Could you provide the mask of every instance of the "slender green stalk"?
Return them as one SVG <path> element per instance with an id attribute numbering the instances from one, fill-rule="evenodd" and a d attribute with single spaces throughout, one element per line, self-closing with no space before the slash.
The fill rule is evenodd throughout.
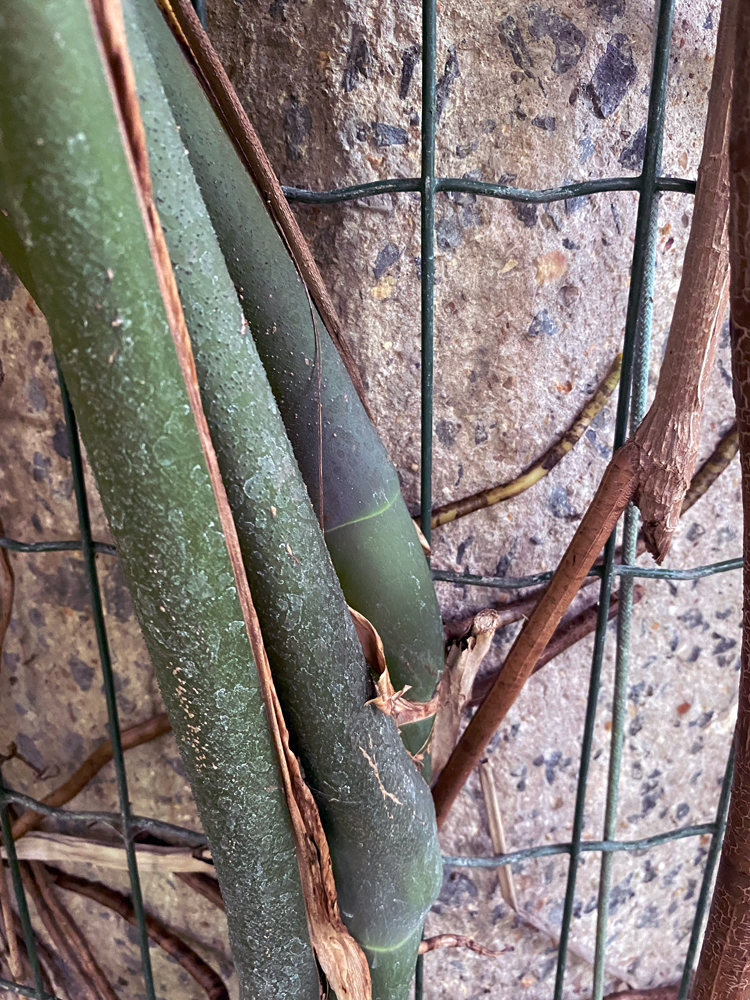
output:
<path id="1" fill-rule="evenodd" d="M 17 0 L 0 11 L 0 209 L 19 235 L 36 293 L 47 317 L 144 634 L 212 850 L 226 902 L 233 952 L 244 996 L 276 1000 L 281 997 L 316 1000 L 318 979 L 309 942 L 295 850 L 253 661 L 212 490 L 165 315 L 134 190 L 86 7 L 80 0 Z M 3 239 L 2 250 L 14 267 L 13 246 Z"/>
<path id="2" fill-rule="evenodd" d="M 394 687 L 412 686 L 407 697 L 419 702 L 431 699 L 443 665 L 443 642 L 439 610 L 432 581 L 394 471 L 320 317 L 304 287 L 261 196 L 167 27 L 154 16 L 149 21 L 148 38 L 160 77 L 256 344 L 317 516 L 322 520 L 328 549 L 348 603 L 372 622 L 382 639 Z M 401 733 L 411 753 L 419 753 L 429 737 L 432 719 L 405 726 Z M 155 7 L 153 0 L 140 0 L 140 8 Z"/>
<path id="3" fill-rule="evenodd" d="M 406 753 L 393 722 L 365 702 L 372 696 L 361 647 L 257 351 L 243 324 L 238 299 L 158 75 L 159 57 L 148 52 L 156 32 L 165 28 L 152 2 L 124 1 L 129 48 L 133 59 L 149 153 L 153 186 L 191 337 L 204 406 L 240 541 L 243 558 L 276 684 L 294 744 L 316 797 L 329 844 L 343 919 L 370 959 L 374 998 L 396 1000 L 409 994 L 423 918 L 440 888 L 441 869 L 431 794 Z"/>

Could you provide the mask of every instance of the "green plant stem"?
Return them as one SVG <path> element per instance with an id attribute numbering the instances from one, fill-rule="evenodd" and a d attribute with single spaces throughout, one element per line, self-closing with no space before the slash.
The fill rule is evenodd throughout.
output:
<path id="1" fill-rule="evenodd" d="M 0 131 L 0 207 L 21 239 L 29 272 L 48 322 L 139 618 L 212 851 L 225 897 L 232 949 L 244 995 L 273 1000 L 284 997 L 312 1000 L 318 996 L 318 979 L 309 943 L 295 850 L 252 657 L 211 486 L 159 292 L 143 225 L 86 6 L 76 0 L 19 0 L 0 11 Z M 14 268 L 13 247 L 3 241 L 2 250 Z"/>

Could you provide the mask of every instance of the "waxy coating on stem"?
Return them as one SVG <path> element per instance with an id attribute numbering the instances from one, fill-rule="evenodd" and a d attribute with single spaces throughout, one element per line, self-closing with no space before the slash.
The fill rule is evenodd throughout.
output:
<path id="1" fill-rule="evenodd" d="M 410 685 L 409 698 L 420 703 L 431 700 L 442 669 L 444 652 L 439 609 L 433 585 L 394 470 L 377 435 L 364 410 L 339 355 L 311 301 L 260 194 L 169 31 L 149 35 L 164 89 L 242 305 L 317 516 L 322 516 L 326 543 L 347 601 L 373 624 L 382 639 L 392 681 L 397 689 Z M 409 750 L 415 754 L 424 749 L 432 723 L 426 720 L 403 727 L 402 735 Z M 318 375 L 322 386 L 322 400 L 318 396 Z"/>
<path id="2" fill-rule="evenodd" d="M 248 335 L 229 274 L 158 75 L 160 36 L 168 48 L 175 44 L 151 0 L 125 0 L 125 14 L 151 168 L 151 178 L 192 342 L 203 402 L 277 688 L 292 735 L 315 795 L 329 843 L 342 915 L 371 960 L 374 997 L 396 998 L 408 992 L 423 917 L 439 890 L 441 872 L 432 801 L 428 789 L 408 757 L 393 722 L 365 704 L 370 695 L 364 656 L 254 343 Z"/>
<path id="3" fill-rule="evenodd" d="M 17 233 L 66 378 L 139 619 L 178 740 L 225 895 L 233 953 L 244 992 L 250 997 L 315 999 L 318 990 L 292 836 L 253 661 L 212 490 L 169 329 L 134 189 L 86 7 L 73 0 L 19 0 L 0 14 L 1 129 L 0 201 Z M 12 248 L 1 246 L 13 266 Z"/>

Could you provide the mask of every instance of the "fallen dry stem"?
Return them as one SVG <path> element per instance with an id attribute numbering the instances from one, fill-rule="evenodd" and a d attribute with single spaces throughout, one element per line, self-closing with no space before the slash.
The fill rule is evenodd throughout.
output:
<path id="1" fill-rule="evenodd" d="M 172 30 L 190 53 L 199 71 L 199 78 L 209 99 L 219 115 L 227 132 L 268 206 L 301 278 L 316 306 L 367 413 L 371 416 L 362 380 L 332 301 L 311 253 L 260 140 L 253 126 L 189 0 L 159 0 Z"/>
<path id="2" fill-rule="evenodd" d="M 449 947 L 464 947 L 486 957 L 496 957 L 513 950 L 512 946 L 499 949 L 492 949 L 477 942 L 473 939 L 463 935 L 447 934 L 441 934 L 422 940 L 419 946 L 419 954 L 424 954 L 439 949 Z"/>
<path id="3" fill-rule="evenodd" d="M 619 381 L 622 367 L 622 354 L 618 354 L 592 398 L 583 408 L 565 434 L 546 451 L 544 455 L 512 481 L 492 487 L 457 501 L 451 502 L 433 510 L 431 525 L 433 530 L 476 511 L 512 498 L 526 491 L 546 476 L 578 442 L 595 417 L 607 403 Z"/>
<path id="4" fill-rule="evenodd" d="M 493 850 L 496 856 L 505 854 L 507 850 L 503 829 L 502 818 L 491 766 L 487 760 L 483 760 L 479 766 L 480 780 Z M 508 866 L 501 866 L 498 871 L 503 898 L 517 915 L 519 921 L 526 924 L 551 939 L 558 946 L 560 939 L 557 929 L 537 915 L 519 907 L 511 872 Z M 567 951 L 590 965 L 594 964 L 594 951 L 569 939 Z M 637 982 L 629 973 L 610 963 L 605 963 L 605 969 L 612 978 L 633 987 L 637 986 Z"/>
<path id="5" fill-rule="evenodd" d="M 146 913 L 145 918 L 148 936 L 189 973 L 211 1000 L 230 1000 L 227 987 L 214 969 L 157 917 Z M 47 868 L 48 876 L 61 888 L 82 895 L 115 912 L 130 925 L 137 926 L 137 920 L 130 896 L 119 892 L 101 883 L 65 873 L 57 869 Z"/>
<path id="6" fill-rule="evenodd" d="M 20 866 L 24 889 L 33 902 L 42 923 L 57 953 L 76 982 L 76 993 L 80 1000 L 117 1000 L 116 995 L 95 961 L 82 934 L 61 902 L 55 897 L 43 866 L 38 862 L 23 862 Z"/>
<path id="7" fill-rule="evenodd" d="M 112 744 L 110 739 L 105 739 L 86 759 L 69 779 L 42 800 L 48 806 L 59 807 L 67 803 L 80 793 L 99 771 L 112 760 Z M 151 741 L 171 731 L 171 727 L 166 714 L 162 713 L 121 732 L 122 749 L 127 750 Z M 31 830 L 37 827 L 44 818 L 43 814 L 27 809 L 12 825 L 12 834 L 15 841 Z"/>

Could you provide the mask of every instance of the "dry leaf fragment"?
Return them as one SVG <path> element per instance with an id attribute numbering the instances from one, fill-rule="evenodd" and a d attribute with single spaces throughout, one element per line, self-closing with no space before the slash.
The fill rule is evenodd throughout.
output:
<path id="1" fill-rule="evenodd" d="M 496 630 L 503 622 L 501 615 L 496 611 L 489 609 L 481 612 L 475 617 L 468 637 L 453 644 L 449 649 L 439 691 L 439 708 L 436 716 L 432 746 L 433 776 L 437 777 L 447 761 L 455 745 L 459 732 L 462 711 L 471 696 L 472 686 L 478 670 L 489 649 Z"/>
<path id="2" fill-rule="evenodd" d="M 408 684 L 396 692 L 390 679 L 381 638 L 370 621 L 358 612 L 350 607 L 350 611 L 366 661 L 371 668 L 378 676 L 376 683 L 377 696 L 366 703 L 371 704 L 387 715 L 392 716 L 399 727 L 408 723 L 415 722 L 433 715 L 437 712 L 439 703 L 439 693 L 428 702 L 413 702 L 402 697 L 411 688 Z"/>

